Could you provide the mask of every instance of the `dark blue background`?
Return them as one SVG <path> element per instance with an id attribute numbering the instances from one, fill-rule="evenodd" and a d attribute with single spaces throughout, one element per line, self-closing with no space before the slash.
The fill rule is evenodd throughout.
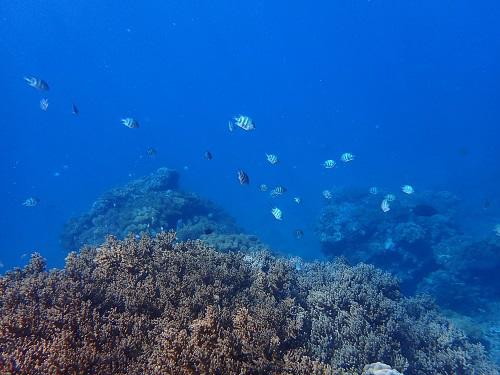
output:
<path id="1" fill-rule="evenodd" d="M 498 219 L 500 80 L 500 3 L 496 1 L 335 1 L 300 2 L 180 1 L 0 1 L 0 161 L 0 260 L 6 269 L 23 262 L 22 255 L 38 250 L 54 265 L 60 265 L 65 255 L 58 243 L 62 225 L 69 217 L 84 212 L 103 191 L 164 166 L 182 170 L 182 186 L 222 204 L 250 232 L 256 233 L 277 249 L 314 257 L 320 255 L 313 229 L 322 204 L 322 189 L 351 184 L 364 188 L 374 185 L 397 191 L 402 183 L 411 183 L 417 189 L 447 189 L 464 198 L 479 231 L 489 231 Z M 291 194 L 279 204 L 285 215 L 284 222 L 276 222 L 269 213 L 273 203 L 256 187 L 261 183 L 286 185 Z M 227 132 L 227 120 L 239 113 L 249 114 L 258 124 L 254 133 Z M 358 156 L 354 163 L 328 172 L 319 165 L 324 159 L 335 158 L 347 150 Z M 23 75 L 35 75 L 47 80 L 52 89 L 47 94 L 35 91 L 23 82 Z M 236 169 L 246 169 L 253 184 L 244 188 L 236 183 Z M 137 118 L 142 128 L 129 130 L 119 123 L 125 115 Z M 29 195 L 42 199 L 33 210 L 20 205 Z M 282 163 L 272 167 L 265 159 L 265 152 L 278 153 Z M 43 113 L 37 105 L 41 97 L 49 98 L 49 110 Z M 291 232 L 300 226 L 307 234 L 298 243 Z M 155 160 L 144 156 L 149 146 L 159 150 Z M 305 203 L 299 207 L 290 202 L 292 195 L 300 195 Z M 493 202 L 489 212 L 480 211 L 484 198 Z M 73 100 L 82 112 L 77 118 L 70 113 Z M 215 158 L 210 163 L 202 158 L 208 148 Z"/>

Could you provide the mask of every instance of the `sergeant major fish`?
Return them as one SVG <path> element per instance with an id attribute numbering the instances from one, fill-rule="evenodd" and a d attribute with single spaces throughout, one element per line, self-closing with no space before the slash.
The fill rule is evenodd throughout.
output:
<path id="1" fill-rule="evenodd" d="M 49 90 L 49 86 L 46 81 L 43 80 L 39 78 L 31 76 L 25 76 L 24 79 L 28 85 L 40 91 L 47 91 Z"/>
<path id="2" fill-rule="evenodd" d="M 284 194 L 287 190 L 285 187 L 281 186 L 277 186 L 270 192 L 270 196 L 274 198 L 275 198 Z"/>
<path id="3" fill-rule="evenodd" d="M 273 165 L 278 163 L 279 161 L 277 155 L 273 154 L 267 154 L 266 152 L 266 158 L 269 163 L 273 164 Z"/>
<path id="4" fill-rule="evenodd" d="M 414 193 L 414 188 L 410 185 L 403 185 L 401 188 L 402 192 L 403 192 L 409 195 Z"/>
<path id="5" fill-rule="evenodd" d="M 138 121 L 133 118 L 129 117 L 121 119 L 121 123 L 125 126 L 129 128 L 134 129 L 139 128 L 139 124 Z"/>
<path id="6" fill-rule="evenodd" d="M 335 167 L 336 166 L 336 162 L 334 160 L 330 159 L 326 160 L 323 163 L 324 168 L 329 169 L 331 169 Z"/>
<path id="7" fill-rule="evenodd" d="M 238 170 L 237 174 L 238 178 L 240 184 L 243 185 L 249 184 L 249 177 L 246 172 L 242 170 Z"/>
<path id="8" fill-rule="evenodd" d="M 28 207 L 34 207 L 39 203 L 39 199 L 35 197 L 28 197 L 22 204 L 23 206 Z"/>
<path id="9" fill-rule="evenodd" d="M 255 129 L 255 125 L 252 119 L 248 116 L 242 115 L 240 115 L 233 118 L 233 123 L 231 124 L 237 126 L 246 131 L 256 130 Z"/>
<path id="10" fill-rule="evenodd" d="M 49 102 L 48 99 L 44 98 L 42 98 L 39 103 L 40 109 L 44 111 L 47 111 L 49 106 Z"/>
<path id="11" fill-rule="evenodd" d="M 281 221 L 283 217 L 282 211 L 277 207 L 273 207 L 275 208 L 272 208 L 271 213 L 274 217 L 276 220 L 280 220 Z"/>
<path id="12" fill-rule="evenodd" d="M 355 157 L 356 156 L 351 153 L 348 152 L 344 153 L 343 153 L 340 158 L 342 162 L 344 162 L 346 163 L 351 161 L 354 160 Z"/>

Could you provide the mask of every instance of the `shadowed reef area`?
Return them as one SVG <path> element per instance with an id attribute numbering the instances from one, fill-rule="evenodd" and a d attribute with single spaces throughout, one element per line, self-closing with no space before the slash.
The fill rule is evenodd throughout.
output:
<path id="1" fill-rule="evenodd" d="M 245 252 L 220 252 L 199 241 L 176 242 L 174 232 L 161 232 L 154 237 L 128 238 L 122 241 L 110 237 L 104 244 L 68 254 L 64 269 L 45 271 L 45 261 L 36 253 L 25 268 L 9 272 L 0 278 L 0 373 L 23 374 L 359 374 L 498 374 L 487 359 L 481 345 L 472 343 L 446 320 L 440 317 L 432 303 L 426 298 L 407 298 L 401 295 L 398 283 L 392 276 L 371 266 L 362 264 L 352 267 L 340 262 L 297 264 L 264 251 Z M 373 362 L 389 364 L 393 369 Z"/>

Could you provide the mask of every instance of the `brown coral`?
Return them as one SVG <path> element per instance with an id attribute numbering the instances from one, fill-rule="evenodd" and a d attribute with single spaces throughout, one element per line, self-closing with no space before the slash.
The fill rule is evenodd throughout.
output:
<path id="1" fill-rule="evenodd" d="M 45 272 L 42 258 L 36 254 L 25 269 L 12 271 L 0 278 L 0 373 L 24 374 L 322 374 L 361 373 L 365 364 L 380 360 L 407 374 L 450 373 L 466 373 L 473 368 L 496 372 L 485 360 L 481 348 L 471 345 L 459 332 L 452 329 L 422 302 L 401 298 L 397 283 L 389 276 L 368 266 L 349 267 L 341 264 L 304 265 L 303 271 L 297 271 L 290 261 L 274 257 L 264 252 L 244 255 L 238 252 L 221 253 L 198 241 L 175 243 L 175 233 L 162 233 L 155 238 L 127 239 L 122 242 L 110 237 L 100 248 L 87 248 L 67 256 L 65 270 Z"/>

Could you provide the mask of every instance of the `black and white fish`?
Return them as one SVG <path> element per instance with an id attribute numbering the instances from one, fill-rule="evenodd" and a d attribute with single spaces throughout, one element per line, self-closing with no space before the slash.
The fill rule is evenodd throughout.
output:
<path id="1" fill-rule="evenodd" d="M 376 186 L 372 186 L 371 188 L 370 186 L 369 193 L 373 195 L 377 195 L 378 193 L 378 188 Z"/>
<path id="2" fill-rule="evenodd" d="M 351 161 L 354 160 L 355 157 L 356 156 L 351 153 L 348 152 L 344 153 L 343 153 L 340 158 L 342 162 L 346 163 Z"/>
<path id="3" fill-rule="evenodd" d="M 406 184 L 401 187 L 402 192 L 404 192 L 404 193 L 409 195 L 414 193 L 414 188 L 410 185 Z"/>
<path id="4" fill-rule="evenodd" d="M 129 128 L 134 129 L 139 128 L 139 124 L 138 121 L 133 118 L 129 117 L 121 119 L 121 123 L 125 126 Z"/>
<path id="5" fill-rule="evenodd" d="M 274 217 L 276 220 L 280 220 L 281 221 L 283 217 L 283 213 L 282 212 L 278 207 L 275 207 L 271 209 L 271 213 Z"/>
<path id="6" fill-rule="evenodd" d="M 40 91 L 47 91 L 49 90 L 49 86 L 46 81 L 43 80 L 39 78 L 31 76 L 25 76 L 24 79 L 28 85 Z"/>
<path id="7" fill-rule="evenodd" d="M 301 239 L 304 235 L 304 234 L 303 230 L 299 229 L 295 229 L 294 231 L 294 235 L 296 239 Z"/>
<path id="8" fill-rule="evenodd" d="M 333 195 L 330 190 L 323 190 L 322 194 L 325 199 L 329 200 L 333 198 Z"/>
<path id="9" fill-rule="evenodd" d="M 242 115 L 240 115 L 233 118 L 233 120 L 232 125 L 237 126 L 246 131 L 256 130 L 255 129 L 255 124 L 252 119 L 248 116 Z"/>
<path id="10" fill-rule="evenodd" d="M 44 111 L 47 111 L 49 106 L 49 102 L 48 99 L 44 98 L 42 98 L 39 103 L 40 109 Z"/>
<path id="11" fill-rule="evenodd" d="M 238 170 L 237 174 L 238 178 L 240 184 L 243 185 L 249 184 L 249 181 L 250 183 L 249 177 L 246 172 L 242 170 Z"/>
<path id="12" fill-rule="evenodd" d="M 213 158 L 213 156 L 211 152 L 207 150 L 206 152 L 205 150 L 204 157 L 207 160 L 212 160 Z"/>
<path id="13" fill-rule="evenodd" d="M 265 184 L 260 184 L 259 189 L 261 190 L 259 191 L 266 192 L 268 190 L 268 186 Z"/>
<path id="14" fill-rule="evenodd" d="M 77 106 L 73 103 L 72 104 L 72 113 L 73 115 L 77 115 L 79 114 L 79 110 Z"/>
<path id="15" fill-rule="evenodd" d="M 293 199 L 294 203 L 299 204 L 301 204 L 302 200 L 300 197 L 294 197 Z"/>
<path id="16" fill-rule="evenodd" d="M 390 211 L 390 203 L 387 199 L 383 199 L 380 206 L 382 211 L 385 213 L 389 211 Z"/>
<path id="17" fill-rule="evenodd" d="M 39 201 L 39 199 L 35 197 L 28 197 L 22 204 L 23 206 L 28 207 L 34 207 L 38 205 Z"/>
<path id="18" fill-rule="evenodd" d="M 324 168 L 329 169 L 331 169 L 335 167 L 336 166 L 336 162 L 334 160 L 330 159 L 326 160 L 323 163 Z"/>
<path id="19" fill-rule="evenodd" d="M 277 155 L 273 154 L 267 154 L 266 152 L 266 158 L 269 163 L 273 164 L 273 165 L 278 163 L 279 161 Z"/>
<path id="20" fill-rule="evenodd" d="M 147 149 L 147 155 L 153 158 L 156 157 L 157 153 L 157 150 L 155 148 L 151 147 Z"/>
<path id="21" fill-rule="evenodd" d="M 285 187 L 281 186 L 278 186 L 271 190 L 270 195 L 271 197 L 275 198 L 284 194 L 287 190 Z"/>

